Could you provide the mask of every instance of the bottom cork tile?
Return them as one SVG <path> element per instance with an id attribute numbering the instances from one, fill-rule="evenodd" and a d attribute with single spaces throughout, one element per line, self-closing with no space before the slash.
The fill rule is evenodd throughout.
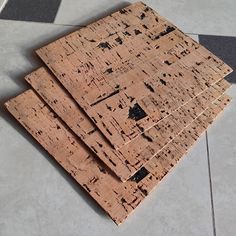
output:
<path id="1" fill-rule="evenodd" d="M 223 95 L 214 101 L 211 105 L 177 136 L 131 178 L 127 182 L 122 182 L 117 178 L 113 174 L 102 162 L 89 151 L 83 143 L 57 116 L 36 94 L 33 90 L 29 90 L 12 99 L 5 104 L 9 111 L 25 128 L 60 164 L 98 203 L 110 216 L 116 224 L 122 223 L 127 217 L 140 203 L 180 159 L 189 149 L 199 137 L 213 121 L 216 117 L 224 108 L 229 103 L 230 99 L 227 95 Z"/>

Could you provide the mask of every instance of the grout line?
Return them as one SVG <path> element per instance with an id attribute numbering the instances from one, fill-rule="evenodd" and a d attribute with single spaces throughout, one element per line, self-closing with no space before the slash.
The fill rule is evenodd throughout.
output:
<path id="1" fill-rule="evenodd" d="M 207 156 L 208 168 L 209 178 L 210 194 L 211 205 L 212 219 L 213 232 L 213 236 L 216 236 L 216 230 L 215 217 L 214 208 L 213 191 L 211 175 L 211 171 L 210 158 L 210 154 L 208 138 L 208 134 L 207 129 L 205 133 L 206 140 Z"/>
<path id="2" fill-rule="evenodd" d="M 29 24 L 33 23 L 36 24 L 42 24 L 56 26 L 72 27 L 76 28 L 77 27 L 82 27 L 79 25 L 63 24 L 58 24 L 51 22 L 41 22 L 33 21 L 19 20 L 5 19 L 1 19 L 0 17 L 0 22 L 2 21 L 15 22 L 19 22 Z"/>
<path id="3" fill-rule="evenodd" d="M 53 25 L 58 26 L 73 27 L 79 29 L 85 27 L 91 23 L 85 24 L 87 25 L 73 24 L 65 24 L 50 22 L 44 22 L 28 21 L 15 20 L 7 19 L 1 19 L 0 17 L 0 21 L 12 21 L 28 23 L 45 24 Z M 216 34 L 212 34 L 208 33 L 210 34 L 200 33 L 195 33 L 185 32 L 184 30 L 184 34 L 193 35 L 201 36 L 199 35 L 206 36 L 217 36 L 232 37 L 236 37 L 236 35 L 230 35 Z M 0 8 L 0 13 L 1 11 L 1 6 Z M 6 2 L 9 0 L 5 0 Z"/>

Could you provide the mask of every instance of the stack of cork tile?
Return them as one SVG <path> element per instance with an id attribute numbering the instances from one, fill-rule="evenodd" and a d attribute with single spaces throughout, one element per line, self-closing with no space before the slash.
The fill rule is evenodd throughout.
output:
<path id="1" fill-rule="evenodd" d="M 144 4 L 139 2 L 131 5 L 119 11 L 53 42 L 37 50 L 38 55 L 46 65 L 26 76 L 26 81 L 33 87 L 7 102 L 6 107 L 10 112 L 25 128 L 71 175 L 100 205 L 117 224 L 123 222 L 127 217 L 143 200 L 158 183 L 183 156 L 229 102 L 230 98 L 224 93 L 230 84 L 223 78 L 231 72 L 231 68 L 206 49 L 187 36 L 168 21 Z"/>

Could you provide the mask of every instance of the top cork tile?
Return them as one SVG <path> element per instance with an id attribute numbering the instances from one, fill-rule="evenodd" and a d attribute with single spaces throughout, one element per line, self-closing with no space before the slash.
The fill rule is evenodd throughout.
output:
<path id="1" fill-rule="evenodd" d="M 143 3 L 138 2 L 93 23 L 51 43 L 37 50 L 37 53 L 95 124 L 111 144 L 117 150 L 133 140 L 194 97 L 225 76 L 233 70 L 218 58 L 184 34 L 168 21 Z"/>

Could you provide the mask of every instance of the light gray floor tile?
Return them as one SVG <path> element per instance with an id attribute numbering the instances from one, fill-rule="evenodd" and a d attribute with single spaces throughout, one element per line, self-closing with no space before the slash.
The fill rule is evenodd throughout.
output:
<path id="1" fill-rule="evenodd" d="M 196 34 L 186 34 L 189 36 L 197 42 L 199 42 L 199 36 Z"/>
<path id="2" fill-rule="evenodd" d="M 130 228 L 130 235 L 171 235 L 212 235 L 212 222 L 209 191 L 209 183 L 207 166 L 206 149 L 205 138 L 203 136 L 190 152 L 166 178 L 161 183 L 153 192 L 149 199 L 146 200 L 136 212 L 133 217 L 128 220 L 122 227 L 126 229 Z M 128 235 L 128 231 L 124 231 L 126 236 Z"/>
<path id="3" fill-rule="evenodd" d="M 236 7 L 235 0 L 212 0 L 208 1 L 204 0 L 167 0 L 163 1 L 159 0 L 146 0 L 144 2 L 177 25 L 185 32 L 189 33 L 206 34 L 221 35 L 236 36 Z M 130 2 L 135 2 L 135 1 L 103 0 L 62 0 L 55 22 L 59 24 L 85 25 L 110 13 L 125 6 Z"/>
<path id="4" fill-rule="evenodd" d="M 0 64 L 1 68 L 0 75 L 0 99 L 2 100 L 20 91 L 21 87 L 24 88 L 28 87 L 26 82 L 24 81 L 23 76 L 30 72 L 34 69 L 43 64 L 34 52 L 34 50 L 65 34 L 75 28 L 73 27 L 58 26 L 51 24 L 32 23 L 3 20 L 0 20 L 0 30 L 1 34 L 0 41 L 0 58 L 1 62 Z"/>
<path id="5" fill-rule="evenodd" d="M 62 236 L 67 235 L 104 235 L 150 235 L 187 235 L 194 235 L 198 236 L 212 235 L 212 225 L 206 152 L 206 144 L 203 136 L 192 150 L 163 181 L 123 225 L 118 228 L 72 179 L 60 168 L 51 159 L 32 139 L 2 107 L 2 102 L 7 98 L 16 94 L 27 87 L 21 77 L 41 64 L 32 54 L 32 50 L 43 44 L 47 41 L 72 29 L 48 24 L 0 21 L 0 30 L 1 34 L 0 43 L 0 93 L 1 97 L 0 136 L 0 225 L 0 235 L 8 236 L 17 235 L 23 236 L 46 235 Z"/>
<path id="6" fill-rule="evenodd" d="M 234 236 L 236 233 L 236 226 L 235 222 L 236 218 L 236 144 L 236 130 L 235 126 L 236 110 L 236 85 L 233 84 L 228 93 L 233 99 L 230 105 L 208 131 L 208 137 L 210 158 L 211 174 L 212 183 L 213 189 L 213 198 L 215 215 L 216 229 L 216 235 L 221 235 Z"/>

